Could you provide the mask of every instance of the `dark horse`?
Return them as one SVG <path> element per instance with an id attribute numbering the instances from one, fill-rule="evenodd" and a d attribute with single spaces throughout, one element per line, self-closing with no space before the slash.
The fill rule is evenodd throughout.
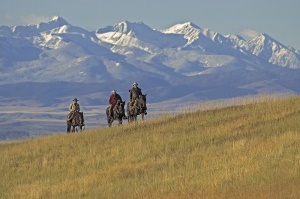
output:
<path id="1" fill-rule="evenodd" d="M 136 121 L 137 120 L 137 116 L 141 114 L 142 116 L 142 120 L 144 120 L 144 115 L 147 114 L 146 109 L 146 95 L 140 95 L 134 102 L 132 105 L 129 102 L 127 105 L 127 110 L 128 122 Z"/>
<path id="2" fill-rule="evenodd" d="M 78 132 L 77 125 L 80 129 L 81 132 L 83 130 L 83 126 L 85 126 L 84 121 L 84 119 L 83 112 L 75 112 L 72 119 L 69 122 L 67 119 L 67 133 L 72 132 L 76 132 L 74 131 Z M 71 132 L 71 128 L 72 126 L 72 130 Z"/>
<path id="3" fill-rule="evenodd" d="M 111 127 L 114 120 L 118 120 L 120 126 L 122 123 L 122 119 L 125 113 L 124 110 L 125 101 L 121 101 L 123 102 L 118 102 L 114 107 L 112 111 L 112 115 L 110 117 L 109 112 L 109 106 L 106 110 L 106 114 L 107 118 L 108 126 Z"/>

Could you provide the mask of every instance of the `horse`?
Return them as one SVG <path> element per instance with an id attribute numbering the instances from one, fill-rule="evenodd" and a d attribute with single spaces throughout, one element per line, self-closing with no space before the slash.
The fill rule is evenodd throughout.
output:
<path id="1" fill-rule="evenodd" d="M 74 132 L 78 132 L 77 126 L 79 127 L 80 131 L 82 131 L 84 126 L 85 126 L 84 121 L 84 119 L 83 112 L 75 112 L 72 119 L 69 122 L 67 119 L 67 133 Z M 72 126 L 72 130 L 71 132 L 71 128 Z"/>
<path id="2" fill-rule="evenodd" d="M 106 113 L 108 125 L 108 127 L 111 127 L 114 120 L 118 120 L 118 124 L 121 125 L 122 123 L 122 119 L 125 113 L 124 110 L 125 101 L 121 101 L 123 102 L 118 102 L 114 107 L 112 111 L 112 115 L 110 117 L 109 112 L 109 108 L 110 108 L 109 106 L 106 110 Z"/>
<path id="3" fill-rule="evenodd" d="M 141 114 L 142 114 L 142 118 L 143 120 L 145 113 L 146 115 L 146 104 L 144 100 L 145 97 L 146 99 L 146 95 L 140 95 L 134 102 L 131 106 L 130 101 L 127 105 L 127 112 L 128 122 L 137 121 L 137 116 Z"/>

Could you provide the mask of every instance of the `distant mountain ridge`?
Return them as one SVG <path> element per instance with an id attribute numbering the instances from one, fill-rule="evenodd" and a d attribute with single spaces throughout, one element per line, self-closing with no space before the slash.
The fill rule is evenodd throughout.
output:
<path id="1" fill-rule="evenodd" d="M 129 73 L 136 73 L 146 75 L 158 75 L 174 69 L 176 75 L 192 76 L 201 75 L 204 70 L 210 67 L 222 67 L 231 59 L 235 65 L 245 65 L 246 61 L 248 65 L 263 66 L 267 63 L 276 66 L 296 69 L 300 69 L 300 55 L 298 51 L 287 47 L 264 33 L 253 39 L 248 41 L 237 35 L 223 35 L 208 29 L 203 29 L 190 22 L 175 25 L 162 31 L 154 30 L 142 22 L 134 23 L 126 21 L 91 32 L 79 27 L 73 26 L 64 19 L 56 16 L 51 21 L 35 25 L 19 26 L 0 26 L 0 68 L 1 72 L 0 79 L 1 84 L 26 81 L 72 81 L 75 74 L 67 75 L 61 73 L 70 74 L 70 67 L 80 77 L 75 81 L 84 82 L 97 82 L 105 80 L 105 75 L 112 78 L 123 79 L 116 73 L 122 73 L 126 79 Z M 180 73 L 187 63 L 173 65 L 171 60 L 182 54 L 188 55 L 188 62 L 199 62 L 193 64 L 194 69 L 198 67 L 198 71 Z M 136 61 L 140 62 L 144 65 L 160 65 L 164 68 L 148 70 L 140 72 L 141 68 Z M 194 53 L 203 57 L 195 60 Z M 207 56 L 214 57 L 215 62 L 210 60 Z M 20 70 L 8 70 L 12 67 Z M 22 70 L 22 77 L 17 73 Z M 44 76 L 38 79 L 34 76 Z M 135 59 L 135 64 L 130 60 Z M 126 71 L 120 68 L 126 67 Z M 25 51 L 26 56 L 22 55 Z"/>

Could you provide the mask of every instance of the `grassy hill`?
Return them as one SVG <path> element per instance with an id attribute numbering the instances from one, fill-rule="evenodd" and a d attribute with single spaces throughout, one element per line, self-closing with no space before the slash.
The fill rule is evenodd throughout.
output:
<path id="1" fill-rule="evenodd" d="M 109 198 L 156 198 L 219 198 L 288 198 L 295 199 L 300 197 L 300 97 L 290 97 L 288 98 L 264 101 L 246 105 L 233 106 L 211 110 L 200 110 L 173 116 L 167 116 L 142 122 L 109 128 L 101 128 L 74 134 L 62 134 L 34 139 L 23 142 L 0 144 L 0 173 L 1 177 L 0 186 L 0 198 Z"/>

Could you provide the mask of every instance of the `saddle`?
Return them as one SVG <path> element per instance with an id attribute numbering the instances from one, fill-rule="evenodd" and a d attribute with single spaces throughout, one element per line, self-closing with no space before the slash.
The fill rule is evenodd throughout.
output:
<path id="1" fill-rule="evenodd" d="M 76 125 L 80 126 L 84 126 L 84 121 L 83 112 L 72 112 L 68 115 L 68 119 L 67 121 L 71 123 L 71 124 L 75 126 Z"/>

